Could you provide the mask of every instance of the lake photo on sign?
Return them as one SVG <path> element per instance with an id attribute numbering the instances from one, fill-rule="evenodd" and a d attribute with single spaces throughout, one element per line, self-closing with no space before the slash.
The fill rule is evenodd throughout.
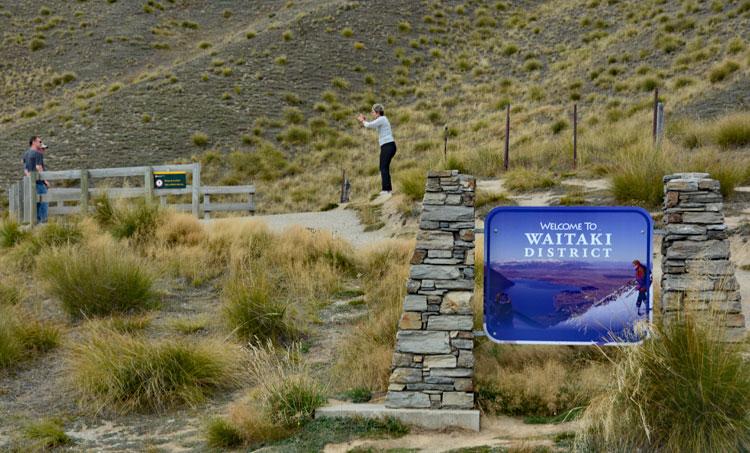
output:
<path id="1" fill-rule="evenodd" d="M 550 207 L 546 208 L 500 207 L 490 212 L 485 223 L 485 270 L 484 325 L 487 335 L 496 342 L 556 344 L 611 344 L 639 342 L 642 338 L 640 324 L 651 320 L 651 240 L 652 222 L 648 213 L 640 208 L 580 208 Z"/>

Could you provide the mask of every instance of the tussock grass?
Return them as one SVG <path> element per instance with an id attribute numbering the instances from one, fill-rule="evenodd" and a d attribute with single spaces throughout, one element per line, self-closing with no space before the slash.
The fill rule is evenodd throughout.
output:
<path id="1" fill-rule="evenodd" d="M 15 281 L 12 281 L 11 279 L 3 277 L 3 281 L 0 281 L 0 306 L 7 305 L 14 305 L 18 304 L 21 300 L 21 292 Z"/>
<path id="2" fill-rule="evenodd" d="M 363 271 L 365 294 L 365 302 L 371 311 L 369 316 L 358 324 L 351 335 L 342 342 L 343 347 L 338 356 L 338 360 L 333 371 L 336 386 L 342 391 L 353 388 L 363 388 L 375 391 L 382 391 L 387 388 L 391 361 L 397 328 L 406 292 L 404 282 L 408 276 L 409 268 L 408 263 L 413 251 L 413 242 L 388 241 L 365 252 Z"/>
<path id="3" fill-rule="evenodd" d="M 202 225 L 195 217 L 190 214 L 182 213 L 169 213 L 164 222 L 160 222 L 156 227 L 155 236 L 158 242 L 168 247 L 187 246 L 197 246 L 207 240 L 207 235 Z"/>
<path id="4" fill-rule="evenodd" d="M 19 223 L 12 220 L 5 219 L 0 224 L 0 247 L 7 248 L 12 247 L 23 240 L 28 234 L 21 227 Z"/>
<path id="5" fill-rule="evenodd" d="M 205 429 L 206 433 L 206 440 L 209 447 L 217 449 L 223 449 L 239 447 L 244 441 L 242 434 L 239 429 L 227 421 L 221 418 L 212 418 L 207 424 Z"/>
<path id="6" fill-rule="evenodd" d="M 203 147 L 207 145 L 209 140 L 209 138 L 207 134 L 202 132 L 194 132 L 191 137 L 191 139 L 192 143 L 196 146 Z"/>
<path id="7" fill-rule="evenodd" d="M 506 173 L 503 181 L 504 187 L 512 191 L 522 192 L 539 189 L 546 189 L 555 186 L 557 182 L 554 176 L 548 171 L 540 169 L 528 168 L 514 168 Z"/>
<path id="8" fill-rule="evenodd" d="M 124 413 L 135 411 L 162 412 L 170 408 L 187 405 L 193 407 L 203 402 L 215 390 L 237 387 L 241 382 L 243 355 L 238 347 L 214 340 L 192 341 L 166 339 L 151 341 L 102 328 L 92 328 L 81 340 L 72 346 L 67 361 L 71 386 L 84 405 L 96 411 L 106 409 Z"/>
<path id="9" fill-rule="evenodd" d="M 0 369 L 13 367 L 23 361 L 42 353 L 47 352 L 57 347 L 60 343 L 61 333 L 60 329 L 53 324 L 40 321 L 27 312 L 23 311 L 17 307 L 0 305 Z"/>
<path id="10" fill-rule="evenodd" d="M 612 192 L 618 202 L 625 203 L 632 203 L 649 207 L 656 207 L 662 203 L 663 195 L 663 176 L 671 173 L 674 168 L 674 154 L 669 147 L 665 146 L 658 152 L 652 145 L 642 142 L 623 149 L 617 154 L 612 177 Z"/>
<path id="11" fill-rule="evenodd" d="M 67 314 L 74 319 L 90 316 L 103 316 L 119 313 L 137 312 L 155 307 L 157 303 L 157 297 L 153 287 L 153 277 L 143 261 L 132 255 L 127 250 L 113 244 L 91 245 L 83 247 L 68 246 L 46 250 L 39 260 L 45 264 L 37 270 L 49 293 L 60 301 Z"/>
<path id="12" fill-rule="evenodd" d="M 419 168 L 415 168 L 399 172 L 397 179 L 401 192 L 410 199 L 414 201 L 420 201 L 424 198 L 426 179 L 426 170 Z"/>
<path id="13" fill-rule="evenodd" d="M 637 347 L 622 348 L 618 357 L 612 359 L 615 367 L 614 377 L 585 412 L 583 428 L 576 439 L 577 449 L 588 451 L 744 451 L 750 447 L 750 366 L 741 356 L 739 346 L 721 342 L 721 331 L 715 318 L 706 322 L 687 316 L 669 325 L 656 325 L 650 337 Z"/>
<path id="14" fill-rule="evenodd" d="M 23 432 L 23 437 L 31 443 L 26 446 L 35 449 L 51 449 L 72 444 L 73 440 L 64 432 L 62 424 L 59 420 L 52 419 L 48 419 L 32 423 L 24 427 Z"/>
<path id="15" fill-rule="evenodd" d="M 725 149 L 730 148 L 750 147 L 750 113 L 745 112 L 728 115 L 717 120 L 713 125 L 713 129 L 712 133 L 714 141 L 721 147 Z"/>

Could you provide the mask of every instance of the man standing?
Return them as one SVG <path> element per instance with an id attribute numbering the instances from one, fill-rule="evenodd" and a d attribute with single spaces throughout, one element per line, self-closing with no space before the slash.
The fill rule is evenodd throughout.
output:
<path id="1" fill-rule="evenodd" d="M 32 136 L 29 142 L 30 148 L 24 153 L 23 158 L 24 172 L 25 176 L 30 176 L 32 171 L 41 172 L 45 170 L 44 159 L 44 151 L 48 148 L 42 141 L 41 137 L 37 136 Z M 37 202 L 37 223 L 46 223 L 48 216 L 48 202 Z M 48 193 L 49 182 L 45 180 L 36 180 L 36 191 L 39 195 Z"/>
<path id="2" fill-rule="evenodd" d="M 632 262 L 635 272 L 636 288 L 638 292 L 638 297 L 636 303 L 637 309 L 637 313 L 640 317 L 641 313 L 640 307 L 644 301 L 646 305 L 645 314 L 647 317 L 650 310 L 650 306 L 648 292 L 650 285 L 650 278 L 648 269 L 637 259 Z"/>

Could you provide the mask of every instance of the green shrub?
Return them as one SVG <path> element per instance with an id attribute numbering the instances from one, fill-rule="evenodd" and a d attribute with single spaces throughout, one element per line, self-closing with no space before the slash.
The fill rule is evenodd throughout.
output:
<path id="1" fill-rule="evenodd" d="M 662 204 L 663 196 L 663 175 L 670 174 L 674 164 L 666 150 L 657 151 L 651 144 L 639 143 L 625 148 L 617 155 L 611 184 L 612 192 L 617 201 L 621 203 L 632 203 L 647 207 L 656 207 Z"/>
<path id="2" fill-rule="evenodd" d="M 41 39 L 35 38 L 30 41 L 29 46 L 30 50 L 33 51 L 37 51 L 45 47 L 45 41 Z"/>
<path id="3" fill-rule="evenodd" d="M 566 120 L 561 119 L 559 120 L 554 122 L 550 127 L 551 130 L 553 134 L 557 134 L 564 130 L 568 128 L 569 124 Z"/>
<path id="4" fill-rule="evenodd" d="M 24 438 L 30 440 L 34 447 L 44 449 L 50 449 L 65 446 L 73 443 L 72 439 L 64 432 L 61 421 L 55 420 L 44 420 L 39 422 L 28 425 L 23 429 L 23 434 Z"/>
<path id="5" fill-rule="evenodd" d="M 206 427 L 206 439 L 209 447 L 217 449 L 222 449 L 233 448 L 241 446 L 244 442 L 241 432 L 234 426 L 225 420 L 220 418 L 213 418 L 208 423 Z"/>
<path id="6" fill-rule="evenodd" d="M 141 261 L 113 244 L 109 247 L 77 247 L 69 246 L 43 251 L 39 261 L 45 265 L 39 267 L 39 272 L 51 295 L 60 300 L 65 311 L 73 318 L 109 315 L 115 313 L 126 313 L 153 308 L 156 304 L 156 294 L 153 289 L 153 277 Z"/>
<path id="7" fill-rule="evenodd" d="M 542 64 L 539 60 L 535 59 L 530 59 L 525 62 L 523 68 L 528 72 L 541 69 L 542 68 Z"/>
<path id="8" fill-rule="evenodd" d="M 370 389 L 362 387 L 358 387 L 349 390 L 345 393 L 345 397 L 350 400 L 354 403 L 365 403 L 371 400 L 372 396 L 372 393 Z"/>
<path id="9" fill-rule="evenodd" d="M 193 144 L 197 146 L 202 147 L 206 146 L 208 143 L 209 138 L 208 135 L 202 132 L 194 132 L 191 137 L 191 140 Z"/>
<path id="10" fill-rule="evenodd" d="M 420 168 L 413 168 L 411 169 L 400 172 L 397 178 L 400 190 L 405 196 L 414 201 L 420 201 L 424 198 L 426 179 L 426 171 Z"/>
<path id="11" fill-rule="evenodd" d="M 269 279 L 266 275 L 267 270 L 259 270 L 257 274 L 249 281 L 237 278 L 228 282 L 224 289 L 222 312 L 224 320 L 228 328 L 238 337 L 244 341 L 252 341 L 269 339 L 275 343 L 281 343 L 298 337 L 298 331 L 295 325 L 289 318 L 287 306 L 274 289 Z"/>
<path id="12" fill-rule="evenodd" d="M 57 347 L 60 343 L 61 333 L 59 329 L 52 324 L 40 321 L 21 311 L 16 307 L 0 305 L 0 369 L 11 367 L 24 360 L 33 357 L 37 354 L 49 351 Z"/>
<path id="13" fill-rule="evenodd" d="M 540 169 L 516 168 L 508 171 L 505 175 L 503 184 L 506 189 L 519 192 L 529 191 L 539 189 L 547 189 L 556 185 L 557 181 L 551 173 L 545 170 Z"/>
<path id="14" fill-rule="evenodd" d="M 83 234 L 79 224 L 72 222 L 53 221 L 43 225 L 36 231 L 34 239 L 42 246 L 55 246 L 72 245 L 80 243 L 83 238 Z"/>
<path id="15" fill-rule="evenodd" d="M 709 81 L 712 83 L 717 83 L 722 81 L 729 77 L 733 73 L 737 71 L 740 67 L 739 63 L 729 60 L 728 60 L 714 66 L 709 73 Z"/>
<path id="16" fill-rule="evenodd" d="M 468 167 L 463 159 L 456 155 L 452 154 L 448 156 L 447 162 L 445 162 L 445 170 L 456 170 L 460 173 L 464 174 L 468 173 Z"/>
<path id="17" fill-rule="evenodd" d="M 302 112 L 299 108 L 292 107 L 285 108 L 283 113 L 285 118 L 288 123 L 293 124 L 301 124 L 304 120 L 304 116 Z"/>
<path id="18" fill-rule="evenodd" d="M 580 451 L 748 451 L 750 445 L 750 365 L 742 356 L 740 346 L 721 342 L 723 331 L 717 319 L 700 320 L 691 314 L 666 325 L 657 324 L 649 337 L 640 346 L 623 348 L 615 356 L 615 374 L 605 391 L 593 401 L 585 413 L 582 429 L 575 440 Z"/>
<path id="19" fill-rule="evenodd" d="M 304 145 L 310 142 L 312 135 L 309 129 L 305 127 L 297 126 L 291 126 L 287 128 L 283 135 L 284 142 L 290 145 Z"/>
<path id="20" fill-rule="evenodd" d="M 154 235 L 159 222 L 161 212 L 159 206 L 153 203 L 139 200 L 131 203 L 124 203 L 115 207 L 109 228 L 113 236 L 118 239 L 131 239 L 137 242 L 145 242 L 151 239 Z"/>
<path id="21" fill-rule="evenodd" d="M 11 220 L 5 220 L 0 223 L 0 247 L 7 248 L 12 247 L 28 236 L 27 232 L 23 230 L 18 222 Z"/>
<path id="22" fill-rule="evenodd" d="M 192 407 L 203 402 L 215 390 L 235 387 L 239 384 L 242 365 L 240 349 L 230 344 L 207 340 L 197 342 L 167 339 L 154 341 L 122 334 L 103 328 L 93 328 L 81 340 L 72 346 L 67 365 L 71 384 L 83 403 L 98 411 L 104 407 L 122 412 L 139 411 L 160 412 L 173 407 L 186 405 Z"/>
<path id="23" fill-rule="evenodd" d="M 737 148 L 750 146 L 750 113 L 735 113 L 722 118 L 714 124 L 713 129 L 714 141 L 723 148 Z"/>

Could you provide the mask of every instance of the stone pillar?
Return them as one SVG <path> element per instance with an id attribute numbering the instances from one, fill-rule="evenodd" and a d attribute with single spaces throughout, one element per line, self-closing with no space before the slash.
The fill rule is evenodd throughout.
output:
<path id="1" fill-rule="evenodd" d="M 459 175 L 457 171 L 434 171 L 428 173 L 416 249 L 412 258 L 403 314 L 400 318 L 389 386 L 385 406 L 394 408 L 472 409 L 474 404 L 473 383 L 473 312 L 471 303 L 474 287 L 474 214 L 475 179 L 471 176 Z"/>
<path id="2" fill-rule="evenodd" d="M 664 177 L 664 220 L 666 231 L 662 244 L 662 255 L 661 310 L 665 322 L 673 321 L 680 311 L 688 311 L 699 315 L 717 311 L 726 330 L 726 341 L 741 341 L 745 335 L 745 321 L 741 309 L 739 285 L 736 279 L 734 266 L 730 260 L 730 249 L 726 225 L 724 224 L 723 203 L 719 181 L 713 180 L 705 173 L 681 173 Z"/>

